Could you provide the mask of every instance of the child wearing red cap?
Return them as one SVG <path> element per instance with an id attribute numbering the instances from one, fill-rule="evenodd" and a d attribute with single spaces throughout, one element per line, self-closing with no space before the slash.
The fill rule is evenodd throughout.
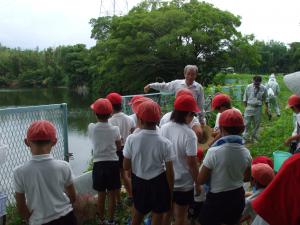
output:
<path id="1" fill-rule="evenodd" d="M 173 213 L 176 225 L 182 224 L 186 224 L 187 218 L 188 206 L 194 201 L 194 183 L 198 194 L 200 187 L 196 182 L 198 173 L 197 160 L 197 139 L 196 135 L 188 125 L 193 119 L 196 113 L 200 111 L 195 100 L 191 95 L 183 95 L 176 98 L 174 104 L 174 109 L 171 115 L 171 121 L 168 123 L 162 126 L 160 132 L 162 136 L 168 138 L 173 144 L 173 148 L 176 154 L 176 157 L 173 163 L 175 176 L 173 196 Z M 171 214 L 165 216 L 165 224 L 168 224 L 171 218 Z"/>
<path id="2" fill-rule="evenodd" d="M 295 114 L 296 114 L 296 131 L 293 135 L 286 139 L 284 143 L 286 146 L 290 146 L 292 142 L 295 142 L 296 144 L 295 150 L 291 153 L 299 153 L 300 151 L 300 96 L 294 95 L 293 95 L 289 97 L 287 107 L 292 109 Z"/>
<path id="3" fill-rule="evenodd" d="M 118 159 L 119 157 L 119 162 L 120 174 L 123 181 L 123 183 L 128 194 L 128 202 L 132 202 L 132 197 L 131 184 L 130 177 L 123 169 L 123 151 L 124 145 L 128 136 L 134 131 L 135 126 L 133 121 L 129 116 L 122 112 L 122 97 L 119 93 L 111 92 L 113 93 L 109 93 L 106 97 L 111 103 L 113 108 L 113 112 L 112 117 L 108 119 L 108 122 L 113 125 L 119 127 L 121 136 L 122 143 L 121 144 L 121 150 L 117 151 Z M 116 194 L 117 201 L 117 205 L 121 205 L 120 190 L 118 190 Z"/>
<path id="4" fill-rule="evenodd" d="M 253 194 L 245 199 L 245 209 L 244 209 L 241 221 L 243 221 L 247 220 L 248 222 L 252 222 L 256 215 L 251 206 L 251 202 L 260 194 L 261 194 L 264 189 L 268 186 L 275 176 L 275 174 L 273 170 L 268 164 L 264 163 L 254 163 L 256 164 L 252 164 L 251 179 L 251 184 L 253 187 Z"/>
<path id="5" fill-rule="evenodd" d="M 97 119 L 97 123 L 90 123 L 88 126 L 88 134 L 93 146 L 93 171 L 92 175 L 93 179 L 93 187 L 98 193 L 98 201 L 100 224 L 108 224 L 112 225 L 116 224 L 114 220 L 115 202 L 116 192 L 121 188 L 119 166 L 119 160 L 116 152 L 121 149 L 121 138 L 119 128 L 107 122 L 113 111 L 112 105 L 108 99 L 101 99 L 101 98 L 92 103 L 91 108 L 95 114 Z M 109 222 L 104 222 L 104 215 L 106 192 L 108 192 L 109 201 L 108 206 L 108 212 Z"/>
<path id="6" fill-rule="evenodd" d="M 216 118 L 214 130 L 214 132 L 213 134 L 214 138 L 210 144 L 210 145 L 212 144 L 221 137 L 220 133 L 219 124 L 219 119 L 222 112 L 228 109 L 234 109 L 240 112 L 241 113 L 239 109 L 232 107 L 231 102 L 231 97 L 226 94 L 220 93 L 216 95 L 215 95 L 213 99 L 212 98 L 211 110 L 215 110 L 218 112 Z"/>
<path id="7" fill-rule="evenodd" d="M 123 165 L 125 170 L 132 170 L 132 187 L 134 206 L 135 210 L 131 225 L 139 225 L 143 219 L 144 215 L 152 211 L 152 225 L 162 225 L 163 213 L 167 212 L 171 207 L 171 193 L 173 186 L 173 182 L 174 178 L 172 161 L 175 156 L 170 141 L 165 138 L 160 136 L 156 130 L 156 125 L 159 121 L 161 111 L 159 105 L 153 101 L 146 101 L 141 103 L 136 112 L 141 130 L 137 133 L 129 135 L 125 144 L 123 152 L 124 154 L 124 161 Z"/>
<path id="8" fill-rule="evenodd" d="M 199 223 L 202 225 L 237 224 L 239 221 L 245 205 L 243 182 L 250 180 L 251 168 L 251 156 L 249 150 L 244 147 L 241 135 L 245 127 L 242 115 L 237 111 L 233 109 L 229 109 L 221 113 L 219 122 L 220 126 L 221 138 L 214 143 L 208 150 L 199 173 L 198 182 L 202 184 L 209 182 L 209 191 L 206 196 L 206 199 L 201 210 L 199 218 Z"/>
<path id="9" fill-rule="evenodd" d="M 60 224 L 76 225 L 77 223 L 73 211 L 72 205 L 75 201 L 76 197 L 75 189 L 73 183 L 73 175 L 70 167 L 68 163 L 64 161 L 54 159 L 50 153 L 52 148 L 57 143 L 56 130 L 53 124 L 45 120 L 40 120 L 32 123 L 27 131 L 27 136 L 25 139 L 25 143 L 30 149 L 32 155 L 32 159 L 23 165 L 17 167 L 14 171 L 14 183 L 15 187 L 17 208 L 23 218 L 31 225 L 49 224 L 53 225 Z"/>

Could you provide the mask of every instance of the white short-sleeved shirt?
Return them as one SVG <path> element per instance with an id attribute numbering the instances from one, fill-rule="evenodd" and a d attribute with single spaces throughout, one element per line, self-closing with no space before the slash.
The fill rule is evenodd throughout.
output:
<path id="1" fill-rule="evenodd" d="M 161 127 L 160 132 L 162 136 L 167 138 L 173 143 L 173 147 L 176 155 L 174 162 L 173 160 L 174 174 L 175 177 L 174 182 L 174 191 L 188 191 L 192 190 L 194 186 L 194 182 L 187 163 L 187 156 L 197 156 L 197 139 L 196 135 L 192 129 L 188 125 L 184 124 L 179 124 L 171 121 Z"/>
<path id="2" fill-rule="evenodd" d="M 244 174 L 247 168 L 251 166 L 251 161 L 252 159 L 249 150 L 242 145 L 237 143 L 225 143 L 219 146 L 209 148 L 203 162 L 204 166 L 211 170 L 210 183 L 210 190 L 212 193 L 216 193 L 233 190 L 242 187 L 243 185 Z"/>
<path id="3" fill-rule="evenodd" d="M 138 126 L 137 125 L 137 117 L 135 113 L 128 116 L 132 119 L 134 127 Z"/>
<path id="4" fill-rule="evenodd" d="M 161 127 L 165 124 L 171 121 L 170 119 L 171 117 L 172 112 L 173 111 L 169 112 L 163 115 L 163 116 L 160 121 L 159 127 Z M 197 117 L 194 117 L 190 124 L 189 125 L 190 129 L 191 128 L 196 125 L 200 125 L 200 123 Z"/>
<path id="5" fill-rule="evenodd" d="M 96 122 L 98 123 L 90 123 L 88 126 L 88 135 L 92 142 L 93 148 L 93 162 L 104 161 L 118 161 L 118 157 L 116 153 L 117 150 L 116 145 L 116 141 L 121 140 L 121 138 L 119 128 L 108 123 Z"/>
<path id="6" fill-rule="evenodd" d="M 165 171 L 165 162 L 168 162 L 174 159 L 175 155 L 172 149 L 172 143 L 166 138 L 160 136 L 157 131 L 151 130 L 141 129 L 140 132 L 133 134 L 129 135 L 125 144 L 123 151 L 124 157 L 131 160 L 132 172 L 140 178 L 147 180 L 151 179 L 159 175 Z"/>
<path id="7" fill-rule="evenodd" d="M 128 136 L 131 134 L 131 129 L 134 129 L 135 127 L 133 120 L 127 115 L 125 113 L 121 112 L 113 114 L 111 118 L 109 118 L 108 122 L 114 126 L 118 126 L 119 128 L 122 140 L 122 145 L 124 145 Z"/>
<path id="8" fill-rule="evenodd" d="M 48 154 L 42 155 L 34 155 L 31 160 L 14 169 L 14 184 L 16 192 L 25 194 L 28 208 L 32 213 L 29 220 L 29 225 L 37 225 L 44 224 L 64 216 L 73 210 L 70 200 L 65 193 L 65 188 L 73 183 L 73 175 L 69 163 L 65 162 L 65 161 L 53 159 L 52 155 Z"/>
<path id="9" fill-rule="evenodd" d="M 221 113 L 217 113 L 216 118 L 214 130 L 217 131 L 219 128 L 219 121 Z M 241 113 L 242 116 L 242 114 L 240 110 L 234 107 L 231 108 L 238 111 Z"/>

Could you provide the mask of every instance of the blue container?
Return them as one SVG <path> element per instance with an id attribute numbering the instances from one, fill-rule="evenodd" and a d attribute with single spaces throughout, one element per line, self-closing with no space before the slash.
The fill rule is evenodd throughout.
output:
<path id="1" fill-rule="evenodd" d="M 278 172 L 280 168 L 286 159 L 288 159 L 292 154 L 288 152 L 282 151 L 275 151 L 274 153 L 273 151 L 274 167 L 274 171 L 277 172 Z"/>

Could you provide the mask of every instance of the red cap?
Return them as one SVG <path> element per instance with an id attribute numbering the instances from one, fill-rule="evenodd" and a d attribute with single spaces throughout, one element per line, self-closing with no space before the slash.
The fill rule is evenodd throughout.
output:
<path id="1" fill-rule="evenodd" d="M 288 99 L 288 102 L 287 106 L 288 108 L 298 105 L 300 105 L 300 96 L 295 95 L 291 95 Z"/>
<path id="2" fill-rule="evenodd" d="M 244 121 L 241 113 L 238 111 L 234 109 L 228 109 L 221 113 L 219 121 L 219 125 L 223 127 L 244 127 Z"/>
<path id="3" fill-rule="evenodd" d="M 183 95 L 189 95 L 193 97 L 193 93 L 190 89 L 184 88 L 180 88 L 182 89 L 179 89 L 176 93 L 175 99 L 176 98 Z"/>
<path id="4" fill-rule="evenodd" d="M 231 103 L 231 100 L 229 96 L 225 94 L 219 94 L 215 96 L 212 100 L 211 109 L 214 110 L 218 107 L 219 107 L 225 104 Z"/>
<path id="5" fill-rule="evenodd" d="M 135 113 L 137 113 L 138 108 L 140 105 L 141 104 L 146 101 L 153 101 L 153 100 L 147 97 L 142 97 L 137 99 L 133 102 L 133 103 L 131 107 L 132 107 L 132 111 Z"/>
<path id="6" fill-rule="evenodd" d="M 272 159 L 268 157 L 264 156 L 259 156 L 255 157 L 252 161 L 252 165 L 258 164 L 259 163 L 263 163 L 269 165 L 273 170 L 274 166 Z"/>
<path id="7" fill-rule="evenodd" d="M 122 102 L 122 96 L 119 94 L 115 92 L 111 92 L 113 93 L 109 93 L 106 97 L 111 103 L 112 104 L 121 104 Z"/>
<path id="8" fill-rule="evenodd" d="M 33 122 L 30 126 L 27 131 L 27 140 L 32 141 L 47 141 L 56 142 L 57 138 L 56 137 L 56 130 L 53 124 L 50 122 L 46 120 L 40 120 Z"/>
<path id="9" fill-rule="evenodd" d="M 151 100 L 152 101 L 145 101 L 140 104 L 137 110 L 137 117 L 146 122 L 157 122 L 160 120 L 161 110 L 159 105 L 155 102 Z"/>
<path id="10" fill-rule="evenodd" d="M 132 105 L 136 100 L 143 97 L 142 95 L 136 95 L 132 97 L 128 104 L 128 105 Z"/>
<path id="11" fill-rule="evenodd" d="M 199 162 L 203 160 L 204 156 L 203 149 L 200 147 L 198 147 L 197 152 L 197 157 Z"/>
<path id="12" fill-rule="evenodd" d="M 194 97 L 193 97 L 189 95 L 181 95 L 175 99 L 174 106 L 175 110 L 187 112 L 200 112 L 200 109 L 199 109 L 195 100 Z"/>
<path id="13" fill-rule="evenodd" d="M 113 111 L 111 102 L 107 99 L 100 98 L 98 99 L 90 106 L 93 111 L 97 114 L 101 114 L 104 115 L 111 114 Z"/>
<path id="14" fill-rule="evenodd" d="M 252 165 L 252 169 L 251 174 L 252 172 L 252 177 L 259 183 L 264 186 L 266 186 L 272 181 L 275 176 L 273 169 L 268 165 L 263 163 L 257 163 L 259 164 Z"/>

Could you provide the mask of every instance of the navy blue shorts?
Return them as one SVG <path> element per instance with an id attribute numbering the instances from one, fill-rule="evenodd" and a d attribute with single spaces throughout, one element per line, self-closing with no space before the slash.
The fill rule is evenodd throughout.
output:
<path id="1" fill-rule="evenodd" d="M 42 225 L 77 225 L 77 221 L 75 216 L 72 210 L 71 212 L 66 215 L 59 218 L 55 220 L 49 222 L 45 224 Z"/>
<path id="2" fill-rule="evenodd" d="M 217 193 L 213 193 L 209 192 L 206 197 L 206 200 L 203 205 L 201 209 L 198 221 L 202 225 L 222 225 L 220 224 L 233 225 L 238 224 L 245 206 L 245 198 L 244 194 L 245 194 L 243 187 L 237 189 L 224 192 Z"/>
<path id="3" fill-rule="evenodd" d="M 163 213 L 169 211 L 171 207 L 171 195 L 169 187 L 167 180 L 166 173 L 164 172 L 156 177 L 149 180 L 142 179 L 133 174 L 132 175 L 132 189 L 134 206 L 136 210 L 143 214 L 147 214 L 151 211 L 155 213 Z"/>
<path id="4" fill-rule="evenodd" d="M 194 189 L 193 189 L 189 191 L 173 191 L 173 202 L 174 202 L 178 205 L 179 205 L 183 206 L 192 204 L 194 200 Z"/>
<path id="5" fill-rule="evenodd" d="M 121 185 L 120 177 L 119 162 L 117 161 L 102 161 L 98 162 L 93 163 L 93 170 L 92 174 L 93 182 L 93 187 L 96 191 L 101 192 L 110 191 L 118 189 L 120 189 Z"/>

